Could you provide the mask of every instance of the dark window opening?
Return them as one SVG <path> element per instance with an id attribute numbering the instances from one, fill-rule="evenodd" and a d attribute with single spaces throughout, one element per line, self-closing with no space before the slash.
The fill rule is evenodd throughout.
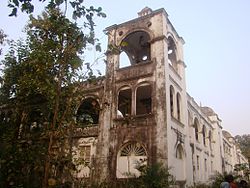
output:
<path id="1" fill-rule="evenodd" d="M 198 154 L 197 156 L 197 170 L 201 169 L 200 168 L 200 160 Z"/>
<path id="2" fill-rule="evenodd" d="M 180 95 L 181 94 L 177 93 L 177 99 L 176 97 L 177 102 L 176 100 L 177 104 L 177 118 L 180 122 L 181 118 L 181 100 L 180 102 L 181 98 L 180 100 Z"/>
<path id="3" fill-rule="evenodd" d="M 174 91 L 173 86 L 170 86 L 170 105 L 171 115 L 174 116 Z"/>
<path id="4" fill-rule="evenodd" d="M 89 99 L 84 100 L 80 106 L 77 112 L 77 117 L 76 115 L 77 122 L 79 125 L 84 126 L 95 124 L 98 124 L 99 120 L 99 111 L 100 109 L 99 104 L 96 100 L 92 98 L 87 98 Z"/>
<path id="5" fill-rule="evenodd" d="M 211 149 L 212 147 L 212 134 L 210 130 L 209 133 L 209 137 L 208 135 L 209 141 L 209 145 Z"/>
<path id="6" fill-rule="evenodd" d="M 43 116 L 44 116 L 42 112 L 38 107 L 37 109 L 33 109 L 29 114 L 28 118 L 28 122 L 30 125 L 30 130 L 34 131 L 38 131 L 41 127 L 42 129 L 42 125 L 44 121 Z"/>
<path id="7" fill-rule="evenodd" d="M 195 133 L 195 137 L 198 142 L 199 139 L 199 134 L 198 125 L 198 121 L 196 118 L 194 122 Z"/>
<path id="8" fill-rule="evenodd" d="M 132 97 L 132 92 L 130 88 L 126 89 L 124 89 L 119 92 L 118 101 L 118 117 L 123 117 L 131 115 L 131 111 Z"/>
<path id="9" fill-rule="evenodd" d="M 151 102 L 152 104 L 151 95 L 151 86 L 149 85 L 145 85 L 137 88 L 136 97 L 136 115 L 148 114 L 151 113 Z"/>
<path id="10" fill-rule="evenodd" d="M 147 32 L 142 31 L 138 31 L 128 35 L 121 43 L 121 50 L 126 53 L 129 59 L 131 65 L 137 64 L 140 63 L 147 62 L 151 59 L 150 54 L 150 37 Z M 120 68 L 122 67 L 124 59 L 120 55 Z"/>
<path id="11" fill-rule="evenodd" d="M 206 171 L 207 173 L 207 159 L 204 159 L 205 172 Z"/>
<path id="12" fill-rule="evenodd" d="M 202 130 L 203 140 L 203 144 L 206 145 L 206 129 L 204 124 Z"/>

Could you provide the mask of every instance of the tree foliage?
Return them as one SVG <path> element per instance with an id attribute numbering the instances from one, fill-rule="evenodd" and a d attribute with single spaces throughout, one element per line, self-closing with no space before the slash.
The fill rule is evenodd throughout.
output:
<path id="1" fill-rule="evenodd" d="M 139 187 L 146 188 L 163 188 L 171 187 L 171 185 L 174 185 L 174 177 L 170 174 L 169 169 L 165 168 L 162 164 L 158 163 L 156 163 L 150 166 L 143 166 L 139 167 L 140 172 L 141 170 L 141 175 L 139 178 L 139 185 L 142 185 Z"/>
<path id="2" fill-rule="evenodd" d="M 0 30 L 0 46 L 3 45 L 5 40 L 7 36 L 1 28 Z M 2 48 L 0 48 L 0 56 L 2 53 Z"/>
<path id="3" fill-rule="evenodd" d="M 87 78 L 80 75 L 82 71 L 91 72 L 91 69 L 88 65 L 84 71 L 81 56 L 88 45 L 97 45 L 100 51 L 99 44 L 94 32 L 94 23 L 92 18 L 96 15 L 103 16 L 101 10 L 92 8 L 85 13 L 80 10 L 82 16 L 86 17 L 85 34 L 77 24 L 70 21 L 61 11 L 58 6 L 59 1 L 55 1 L 56 3 L 47 7 L 42 15 L 37 17 L 30 16 L 30 20 L 26 28 L 28 38 L 24 41 L 13 42 L 8 53 L 2 63 L 4 65 L 3 76 L 3 83 L 0 89 L 0 113 L 1 117 L 0 122 L 0 171 L 1 169 L 0 187 L 36 187 L 63 186 L 73 181 L 72 170 L 76 169 L 72 161 L 72 155 L 70 145 L 72 139 L 70 131 L 75 124 L 74 118 L 80 81 Z M 25 7 L 22 6 L 22 11 L 29 7 L 30 1 L 22 1 L 11 1 L 17 6 L 19 6 L 18 2 L 26 3 Z M 61 148 L 55 152 L 54 146 Z"/>
<path id="4" fill-rule="evenodd" d="M 248 159 L 248 160 L 250 164 L 250 134 L 246 134 L 242 135 L 239 135 L 235 136 L 235 139 L 241 150 L 244 156 Z"/>
<path id="5" fill-rule="evenodd" d="M 67 0 L 39 0 L 40 3 L 45 3 L 47 8 L 55 8 L 60 6 L 63 5 L 65 6 L 65 10 L 66 12 L 69 4 L 72 9 L 73 9 L 72 14 L 72 18 L 76 19 L 81 18 L 86 18 L 88 21 L 85 26 L 88 26 L 93 29 L 94 23 L 92 18 L 95 13 L 97 13 L 97 16 L 106 17 L 106 14 L 102 12 L 102 8 L 98 7 L 97 9 L 92 6 L 88 7 L 85 7 L 84 2 L 84 0 L 71 0 L 73 1 Z M 30 0 L 9 0 L 8 5 L 8 6 L 11 10 L 11 12 L 8 16 L 17 16 L 18 10 L 22 10 L 20 11 L 25 13 L 30 14 L 34 12 L 35 8 L 34 1 Z"/>

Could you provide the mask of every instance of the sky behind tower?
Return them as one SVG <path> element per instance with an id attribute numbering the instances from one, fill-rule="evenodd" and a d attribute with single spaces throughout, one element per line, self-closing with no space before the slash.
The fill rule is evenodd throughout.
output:
<path id="1" fill-rule="evenodd" d="M 233 136 L 237 135 L 250 134 L 250 61 L 248 56 L 250 55 L 250 0 L 211 0 L 207 1 L 197 0 L 130 0 L 123 1 L 107 0 L 85 0 L 86 4 L 96 6 L 100 6 L 107 15 L 106 19 L 96 19 L 96 30 L 105 50 L 107 43 L 107 38 L 102 31 L 107 27 L 114 24 L 119 24 L 137 17 L 137 13 L 146 6 L 154 10 L 164 8 L 168 14 L 171 22 L 180 36 L 184 38 L 185 42 L 184 49 L 184 61 L 187 66 L 186 71 L 187 92 L 191 95 L 198 104 L 211 107 L 219 116 L 222 121 L 222 125 L 224 129 L 230 132 Z M 1 15 L 0 26 L 10 38 L 15 39 L 25 36 L 22 31 L 28 19 L 27 15 L 20 13 L 17 18 L 11 18 L 7 15 L 11 12 L 7 7 L 7 0 L 1 3 L 0 11 Z M 38 3 L 34 14 L 39 14 L 43 8 L 43 3 Z M 89 51 L 89 55 L 95 58 L 96 53 Z M 101 69 L 104 71 L 104 65 L 100 65 Z"/>

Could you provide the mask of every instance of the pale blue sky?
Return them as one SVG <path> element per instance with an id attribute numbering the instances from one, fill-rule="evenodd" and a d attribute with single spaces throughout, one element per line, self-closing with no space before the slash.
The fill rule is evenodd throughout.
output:
<path id="1" fill-rule="evenodd" d="M 229 131 L 234 136 L 238 134 L 250 134 L 250 61 L 248 56 L 250 55 L 250 0 L 166 0 L 128 0 L 124 1 L 106 0 L 85 0 L 85 3 L 96 6 L 101 6 L 107 15 L 107 19 L 96 19 L 97 28 L 97 32 L 105 48 L 108 40 L 102 31 L 108 26 L 121 23 L 137 17 L 137 13 L 143 8 L 147 6 L 153 9 L 165 8 L 172 23 L 180 36 L 182 36 L 186 42 L 184 46 L 184 60 L 187 66 L 186 70 L 187 90 L 190 95 L 195 99 L 198 104 L 212 107 L 222 120 L 222 125 L 224 129 Z M 22 13 L 16 18 L 8 18 L 8 7 L 2 2 L 0 7 L 1 17 L 0 26 L 10 37 L 15 39 L 20 37 L 22 29 L 26 22 L 28 17 Z M 89 51 L 90 56 L 97 57 L 93 52 Z M 35 12 L 40 13 L 41 8 Z"/>

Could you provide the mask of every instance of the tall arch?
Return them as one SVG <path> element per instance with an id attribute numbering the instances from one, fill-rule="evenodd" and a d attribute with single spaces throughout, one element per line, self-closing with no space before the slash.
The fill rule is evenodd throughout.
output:
<path id="1" fill-rule="evenodd" d="M 78 125 L 83 126 L 87 126 L 97 124 L 99 123 L 99 116 L 100 106 L 97 100 L 93 98 L 89 97 L 89 98 L 84 99 L 81 104 L 77 111 L 76 118 Z"/>
<path id="2" fill-rule="evenodd" d="M 143 145 L 137 142 L 129 142 L 124 145 L 123 145 L 119 151 L 117 156 L 117 160 L 116 177 L 119 178 L 125 178 L 137 176 L 137 177 L 140 176 L 140 172 L 137 170 L 138 166 L 143 164 L 143 165 L 147 164 L 147 154 L 146 150 Z"/>
<path id="3" fill-rule="evenodd" d="M 134 65 L 139 63 L 143 63 L 149 61 L 151 58 L 151 51 L 150 36 L 147 32 L 143 31 L 134 31 L 126 36 L 121 42 L 120 44 L 121 48 L 122 53 L 123 51 L 127 55 L 131 65 Z M 123 63 L 122 64 L 123 59 L 120 58 L 120 63 L 118 64 L 122 65 Z"/>
<path id="4" fill-rule="evenodd" d="M 181 159 L 181 161 L 184 157 L 184 150 L 181 144 L 178 144 L 176 148 L 176 157 L 177 159 Z"/>
<path id="5" fill-rule="evenodd" d="M 194 121 L 194 125 L 195 137 L 196 141 L 199 141 L 199 122 L 197 118 L 195 118 Z"/>
<path id="6" fill-rule="evenodd" d="M 178 92 L 176 96 L 176 100 L 177 110 L 177 118 L 180 122 L 181 120 L 182 113 L 181 100 L 181 96 L 179 92 Z"/>
<path id="7" fill-rule="evenodd" d="M 152 110 L 152 88 L 151 84 L 147 83 L 141 83 L 136 89 L 136 115 L 150 114 Z"/>
<path id="8" fill-rule="evenodd" d="M 210 129 L 208 134 L 209 146 L 212 151 L 212 133 Z"/>
<path id="9" fill-rule="evenodd" d="M 118 93 L 118 108 L 117 117 L 121 117 L 130 116 L 131 114 L 132 98 L 132 91 L 130 87 L 128 86 L 124 86 L 126 87 L 121 88 Z"/>
<path id="10" fill-rule="evenodd" d="M 176 173 L 175 175 L 178 180 L 185 180 L 186 178 L 186 167 L 185 152 L 182 144 L 180 143 L 179 143 L 176 148 L 176 158 L 174 168 L 176 168 Z"/>
<path id="11" fill-rule="evenodd" d="M 206 129 L 205 125 L 203 125 L 202 129 L 203 143 L 205 147 L 206 145 Z"/>
<path id="12" fill-rule="evenodd" d="M 171 84 L 170 87 L 170 111 L 172 116 L 174 117 L 174 109 L 175 111 L 174 106 L 174 101 L 175 91 L 173 86 Z"/>

